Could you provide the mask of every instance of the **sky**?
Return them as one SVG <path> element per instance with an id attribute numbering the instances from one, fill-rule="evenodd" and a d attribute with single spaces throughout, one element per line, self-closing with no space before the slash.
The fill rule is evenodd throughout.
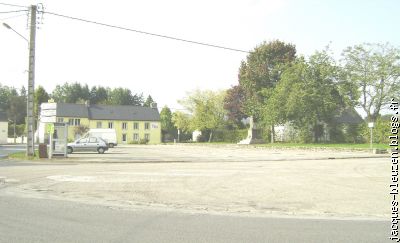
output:
<path id="1" fill-rule="evenodd" d="M 46 11 L 148 32 L 249 51 L 264 41 L 279 40 L 296 45 L 298 55 L 308 56 L 318 50 L 323 50 L 328 44 L 338 61 L 343 48 L 362 43 L 388 43 L 400 47 L 400 32 L 398 32 L 400 1 L 394 0 L 325 0 L 247 0 L 205 0 L 197 1 L 180 0 L 114 1 L 40 0 Z M 174 110 L 182 107 L 176 102 L 195 89 L 207 89 L 216 90 L 227 89 L 238 83 L 238 69 L 242 60 L 246 59 L 246 53 L 220 49 L 198 45 L 126 31 L 114 29 L 50 15 L 46 13 L 39 18 L 36 39 L 36 71 L 35 86 L 42 85 L 49 93 L 58 85 L 68 82 L 78 82 L 82 84 L 129 88 L 135 93 L 143 93 L 145 97 L 150 94 L 160 107 L 166 105 Z M 0 84 L 19 88 L 27 85 L 28 53 L 28 46 L 26 41 L 15 33 L 0 25 Z M 6 23 L 22 35 L 28 38 L 27 17 L 24 13 L 1 13 L 21 9 L 0 4 L 0 21 Z M 0 0 L 0 2 L 26 6 L 39 2 L 22 0 Z"/>

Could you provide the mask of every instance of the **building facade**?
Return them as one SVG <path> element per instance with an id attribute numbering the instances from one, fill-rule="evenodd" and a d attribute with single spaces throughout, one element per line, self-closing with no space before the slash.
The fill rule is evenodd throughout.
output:
<path id="1" fill-rule="evenodd" d="M 160 116 L 157 108 L 154 104 L 152 107 L 112 105 L 98 105 L 78 104 L 56 103 L 42 103 L 41 108 L 40 123 L 57 122 L 68 123 L 68 140 L 72 140 L 76 139 L 82 135 L 80 130 L 85 128 L 94 129 L 104 128 L 111 129 L 115 129 L 117 137 L 117 142 L 120 144 L 137 143 L 146 139 L 149 144 L 157 144 L 161 143 L 161 131 Z"/>
<path id="2" fill-rule="evenodd" d="M 7 116 L 5 112 L 0 112 L 0 144 L 7 144 L 8 132 L 8 121 Z"/>

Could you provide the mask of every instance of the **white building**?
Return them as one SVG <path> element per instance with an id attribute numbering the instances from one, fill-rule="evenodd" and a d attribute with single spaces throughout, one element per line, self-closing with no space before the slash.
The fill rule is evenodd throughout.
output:
<path id="1" fill-rule="evenodd" d="M 7 116 L 5 112 L 0 112 L 0 144 L 7 144 L 8 132 L 8 121 Z"/>

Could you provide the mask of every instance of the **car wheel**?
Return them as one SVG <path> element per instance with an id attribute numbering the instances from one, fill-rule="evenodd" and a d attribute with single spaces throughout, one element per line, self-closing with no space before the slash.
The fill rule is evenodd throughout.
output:
<path id="1" fill-rule="evenodd" d="M 72 154 L 73 150 L 71 147 L 67 147 L 67 152 L 68 154 Z"/>
<path id="2" fill-rule="evenodd" d="M 114 144 L 113 143 L 109 143 L 108 146 L 109 148 L 113 148 L 114 146 Z"/>
<path id="3" fill-rule="evenodd" d="M 105 149 L 101 147 L 99 148 L 98 149 L 98 153 L 103 154 L 105 151 Z"/>

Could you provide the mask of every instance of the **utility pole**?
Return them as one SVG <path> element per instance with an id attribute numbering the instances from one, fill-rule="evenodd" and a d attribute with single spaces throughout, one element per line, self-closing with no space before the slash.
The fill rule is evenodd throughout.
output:
<path id="1" fill-rule="evenodd" d="M 30 5 L 30 29 L 29 52 L 29 61 L 28 82 L 28 86 L 27 109 L 27 156 L 32 157 L 34 156 L 34 118 L 33 114 L 34 104 L 34 90 L 35 68 L 35 49 L 36 27 L 36 19 L 37 5 Z"/>

